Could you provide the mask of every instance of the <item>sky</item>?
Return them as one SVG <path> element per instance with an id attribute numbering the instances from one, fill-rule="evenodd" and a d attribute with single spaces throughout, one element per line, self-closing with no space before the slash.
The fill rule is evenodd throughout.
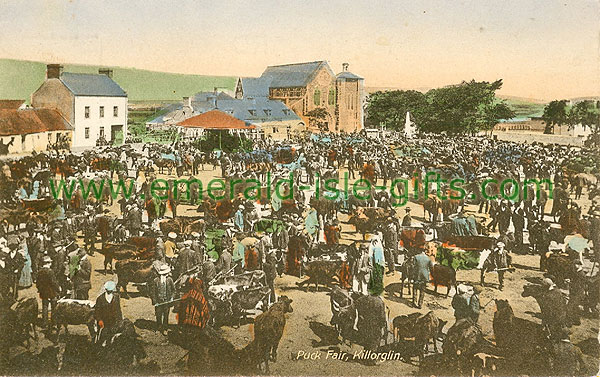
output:
<path id="1" fill-rule="evenodd" d="M 501 94 L 546 100 L 600 95 L 600 0 L 557 1 L 553 0 L 474 0 L 470 1 L 376 0 L 228 1 L 181 0 L 177 1 L 139 0 L 114 1 L 46 0 L 0 0 L 0 57 L 60 63 L 72 63 L 130 67 L 168 72 L 234 76 L 259 76 L 267 65 L 319 60 L 327 60 L 336 74 L 344 61 L 350 63 L 350 71 L 364 77 L 366 86 L 424 90 L 473 79 L 489 81 L 504 79 Z"/>

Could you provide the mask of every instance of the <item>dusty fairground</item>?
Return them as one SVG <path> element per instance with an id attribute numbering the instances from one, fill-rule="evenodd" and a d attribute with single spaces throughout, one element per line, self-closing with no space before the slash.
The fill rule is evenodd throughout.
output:
<path id="1" fill-rule="evenodd" d="M 287 315 L 287 324 L 279 348 L 277 362 L 270 364 L 270 373 L 276 375 L 410 375 L 420 374 L 417 357 L 408 362 L 396 360 L 379 362 L 374 367 L 353 360 L 354 353 L 363 349 L 358 345 L 341 344 L 334 329 L 330 325 L 331 314 L 329 297 L 325 288 L 315 293 L 312 286 L 306 291 L 295 286 L 301 279 L 285 275 L 275 280 L 276 295 L 286 295 L 292 299 L 293 313 Z M 504 291 L 497 290 L 497 276 L 492 273 L 486 275 L 487 286 L 480 295 L 482 305 L 488 304 L 482 312 L 479 323 L 487 339 L 494 342 L 492 323 L 495 307 L 492 299 L 507 299 L 517 317 L 540 324 L 540 309 L 534 298 L 521 298 L 524 284 L 540 279 L 543 274 L 539 270 L 539 257 L 531 255 L 513 255 L 513 263 L 517 270 L 506 274 Z M 141 337 L 150 360 L 155 360 L 159 368 L 154 373 L 168 375 L 184 374 L 185 350 L 169 341 L 167 337 L 154 330 L 154 310 L 149 298 L 142 296 L 131 283 L 129 289 L 131 297 L 121 299 L 123 315 L 134 322 Z M 591 368 L 599 363 L 600 351 L 598 344 L 599 318 L 582 318 L 581 325 L 571 327 L 571 341 L 582 350 Z M 447 321 L 444 332 L 454 323 L 453 311 L 450 304 L 454 289 L 450 290 L 450 296 L 445 297 L 446 287 L 441 287 L 437 295 L 433 293 L 433 286 L 429 285 L 421 313 L 432 311 L 441 319 Z M 386 289 L 382 296 L 390 312 L 390 317 L 415 312 L 406 294 L 403 299 L 398 296 L 399 273 L 393 276 L 385 276 L 384 282 Z M 225 326 L 220 329 L 221 333 L 237 347 L 246 346 L 252 339 L 253 325 L 249 323 L 237 328 Z M 97 253 L 90 258 L 93 265 L 91 299 L 95 298 L 104 282 L 113 278 L 112 274 L 105 275 L 102 269 L 103 256 Z M 61 335 L 58 343 L 73 344 L 89 337 L 87 327 L 82 326 L 71 326 L 69 335 Z M 361 239 L 352 226 L 346 223 L 347 216 L 342 214 L 342 243 L 348 243 Z M 475 283 L 479 281 L 479 270 L 461 271 L 457 273 L 458 282 Z M 53 343 L 42 334 L 39 342 L 33 342 L 30 352 L 34 354 Z M 415 224 L 423 220 L 423 209 L 415 203 L 409 203 Z M 201 171 L 199 179 L 206 181 L 220 175 L 220 169 Z M 199 215 L 197 211 L 190 206 L 181 205 L 178 210 L 178 215 L 185 216 Z M 34 287 L 20 291 L 22 296 L 38 296 Z M 585 194 L 579 203 L 585 213 L 589 207 Z M 468 205 L 466 211 L 472 213 L 478 211 L 474 205 Z M 25 347 L 14 348 L 16 354 L 27 352 Z M 343 352 L 352 355 L 346 360 L 338 356 Z M 176 322 L 175 315 L 171 313 L 170 319 L 171 327 Z M 110 210 L 115 214 L 119 213 L 116 204 Z M 403 209 L 397 209 L 398 217 L 404 214 Z M 86 374 L 86 370 L 80 370 L 75 374 Z M 549 200 L 546 213 L 553 205 Z M 77 242 L 84 243 L 80 236 Z M 26 367 L 22 372 L 27 375 Z M 167 218 L 172 215 L 167 211 Z M 438 345 L 441 351 L 441 341 Z"/>

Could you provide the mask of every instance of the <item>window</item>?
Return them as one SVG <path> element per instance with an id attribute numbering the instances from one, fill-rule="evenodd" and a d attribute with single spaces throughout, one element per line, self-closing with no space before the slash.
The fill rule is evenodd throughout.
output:
<path id="1" fill-rule="evenodd" d="M 52 134 L 50 133 L 48 133 L 48 143 L 51 143 L 52 136 L 51 138 Z"/>
<path id="2" fill-rule="evenodd" d="M 320 105 L 320 94 L 321 94 L 319 89 L 317 87 L 314 92 L 314 104 L 318 106 Z"/>
<path id="3" fill-rule="evenodd" d="M 104 127 L 100 127 L 99 131 L 99 135 L 100 137 L 104 137 L 105 133 L 104 132 Z"/>
<path id="4" fill-rule="evenodd" d="M 90 116 L 90 107 L 88 106 L 86 106 L 84 110 L 85 114 L 85 116 L 84 114 L 85 118 L 89 118 Z"/>
<path id="5" fill-rule="evenodd" d="M 277 133 L 277 128 L 275 127 L 273 127 L 273 133 Z"/>
<path id="6" fill-rule="evenodd" d="M 329 93 L 328 100 L 328 104 L 331 105 L 335 105 L 336 95 L 335 90 L 334 88 L 330 88 Z"/>
<path id="7" fill-rule="evenodd" d="M 90 135 L 90 129 L 91 128 L 87 127 L 85 129 L 85 139 L 89 139 Z"/>
<path id="8" fill-rule="evenodd" d="M 116 117 L 118 116 L 118 106 L 114 106 L 113 109 L 113 116 Z"/>
<path id="9" fill-rule="evenodd" d="M 263 109 L 265 115 L 267 116 L 271 116 L 271 109 Z"/>
<path id="10" fill-rule="evenodd" d="M 104 116 L 104 106 L 100 106 L 99 109 L 99 114 L 100 118 L 103 118 Z"/>
<path id="11" fill-rule="evenodd" d="M 288 109 L 284 109 L 282 110 L 284 115 L 290 115 L 290 110 Z"/>
<path id="12" fill-rule="evenodd" d="M 250 115 L 255 116 L 256 114 L 256 110 L 252 109 L 247 110 L 249 111 Z"/>

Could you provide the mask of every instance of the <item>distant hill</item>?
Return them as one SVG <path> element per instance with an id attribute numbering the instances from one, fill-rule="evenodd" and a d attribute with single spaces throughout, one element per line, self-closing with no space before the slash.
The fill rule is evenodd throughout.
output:
<path id="1" fill-rule="evenodd" d="M 181 100 L 183 96 L 190 96 L 200 91 L 212 91 L 215 87 L 233 90 L 236 82 L 236 77 L 210 76 L 157 72 L 132 68 L 108 67 L 113 69 L 113 78 L 128 94 L 130 101 L 174 101 Z M 45 79 L 46 63 L 18 60 L 0 59 L 0 99 L 23 99 L 29 102 L 31 94 L 38 88 Z M 64 71 L 80 73 L 98 73 L 98 68 L 107 66 L 99 66 L 64 64 Z"/>

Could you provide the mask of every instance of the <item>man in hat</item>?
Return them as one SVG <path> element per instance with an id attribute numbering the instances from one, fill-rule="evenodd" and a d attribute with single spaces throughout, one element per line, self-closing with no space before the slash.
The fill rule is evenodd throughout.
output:
<path id="1" fill-rule="evenodd" d="M 479 294 L 483 291 L 483 287 L 478 284 L 473 284 L 473 293 L 469 300 L 469 307 L 470 311 L 469 316 L 476 325 L 478 322 L 481 307 L 480 302 Z"/>
<path id="2" fill-rule="evenodd" d="M 406 207 L 405 210 L 406 213 L 404 217 L 403 216 L 402 224 L 400 225 L 404 226 L 409 227 L 412 225 L 411 208 L 410 207 Z"/>
<path id="3" fill-rule="evenodd" d="M 276 296 L 275 297 L 274 283 L 277 273 L 277 259 L 275 253 L 273 249 L 268 249 L 266 255 L 265 262 L 262 267 L 266 277 L 267 285 L 271 289 L 270 296 L 270 302 L 275 302 Z"/>
<path id="4" fill-rule="evenodd" d="M 369 257 L 369 249 L 367 244 L 360 244 L 360 256 L 356 262 L 353 267 L 353 286 L 352 290 L 361 294 L 366 295 L 368 294 L 368 285 L 372 268 L 372 258 Z"/>
<path id="5" fill-rule="evenodd" d="M 6 264 L 6 270 L 9 275 L 8 281 L 9 283 L 10 293 L 13 299 L 17 301 L 18 295 L 18 282 L 23 268 L 25 264 L 25 259 L 23 255 L 18 251 L 19 247 L 20 239 L 9 242 L 8 247 L 9 251 L 8 255 L 5 255 L 4 260 Z"/>
<path id="6" fill-rule="evenodd" d="M 430 273 L 432 268 L 434 264 L 432 260 L 425 254 L 425 249 L 421 249 L 421 252 L 415 256 L 415 267 L 417 274 L 414 284 L 413 295 L 412 302 L 415 307 L 415 298 L 417 294 L 417 290 L 419 293 L 418 302 L 416 307 L 421 309 L 424 298 L 426 286 L 430 279 Z"/>
<path id="7" fill-rule="evenodd" d="M 139 236 L 142 228 L 142 212 L 139 208 L 137 204 L 133 204 L 131 209 L 127 217 L 129 226 L 130 228 L 131 236 Z"/>
<path id="8" fill-rule="evenodd" d="M 119 296 L 116 292 L 116 285 L 114 281 L 109 280 L 104 285 L 105 292 L 103 293 L 97 298 L 94 309 L 94 317 L 102 331 L 100 339 L 105 339 L 112 334 L 115 327 L 123 318 L 121 309 Z"/>
<path id="9" fill-rule="evenodd" d="M 232 262 L 232 256 L 229 250 L 229 248 L 223 248 L 217 261 L 215 266 L 217 270 L 217 272 L 222 273 L 220 272 L 224 273 L 228 272 L 231 268 Z"/>
<path id="10" fill-rule="evenodd" d="M 91 212 L 86 212 L 86 216 L 83 225 L 83 229 L 85 246 L 86 250 L 89 250 L 91 256 L 96 249 L 95 247 L 97 231 L 97 222 L 93 212 L 89 211 Z"/>
<path id="11" fill-rule="evenodd" d="M 559 331 L 556 341 L 552 343 L 551 355 L 550 360 L 549 367 L 553 375 L 562 376 L 576 376 L 585 375 L 586 364 L 583 358 L 583 353 L 580 348 L 572 344 L 569 338 L 568 330 L 564 328 Z"/>
<path id="12" fill-rule="evenodd" d="M 383 233 L 383 237 L 386 263 L 388 268 L 387 274 L 393 274 L 395 271 L 395 264 L 397 260 L 398 250 L 398 242 L 399 244 L 398 235 L 398 230 L 397 225 L 392 216 L 388 216 L 388 221 L 384 228 Z"/>
<path id="13" fill-rule="evenodd" d="M 499 290 L 503 290 L 504 282 L 504 274 L 505 270 L 509 267 L 510 263 L 510 257 L 505 247 L 505 243 L 501 241 L 498 241 L 495 247 L 490 256 L 495 265 L 497 271 L 499 283 Z M 483 268 L 481 271 L 481 285 L 484 285 L 484 274 L 485 272 Z"/>
<path id="14" fill-rule="evenodd" d="M 42 302 L 42 317 L 44 326 L 48 326 L 48 307 L 50 306 L 53 312 L 60 292 L 60 288 L 58 281 L 54 272 L 51 268 L 52 264 L 52 259 L 48 256 L 44 256 L 42 260 L 42 265 L 37 274 L 36 287 Z"/>
<path id="15" fill-rule="evenodd" d="M 565 299 L 552 280 L 548 278 L 544 278 L 542 282 L 542 299 L 539 300 L 542 319 L 542 325 L 546 327 L 552 339 L 556 339 L 560 335 L 560 331 L 566 327 L 567 318 L 566 303 Z"/>
<path id="16" fill-rule="evenodd" d="M 195 266 L 200 264 L 201 262 L 194 251 L 190 249 L 192 245 L 192 240 L 184 240 L 184 246 L 179 253 L 176 264 L 175 271 L 175 276 L 178 277 L 190 270 Z"/>
<path id="17" fill-rule="evenodd" d="M 454 310 L 454 315 L 457 322 L 462 319 L 470 317 L 471 312 L 470 311 L 468 292 L 468 290 L 466 286 L 460 283 L 457 287 L 457 292 L 454 296 L 451 303 Z"/>
<path id="18" fill-rule="evenodd" d="M 79 249 L 78 255 L 79 257 L 79 263 L 78 268 L 75 273 L 73 277 L 73 285 L 75 293 L 75 299 L 85 300 L 89 300 L 89 291 L 91 288 L 91 284 L 90 280 L 91 276 L 92 266 L 84 249 Z"/>
<path id="19" fill-rule="evenodd" d="M 34 283 L 36 280 L 36 276 L 39 266 L 38 264 L 40 255 L 43 254 L 44 248 L 44 237 L 42 233 L 43 231 L 41 227 L 38 225 L 31 229 L 30 233 L 28 232 L 27 246 L 29 255 L 30 255 L 31 259 L 32 276 Z"/>
<path id="20" fill-rule="evenodd" d="M 165 254 L 165 243 L 163 240 L 163 234 L 160 230 L 156 232 L 156 240 L 157 240 L 154 252 L 154 260 L 157 260 L 166 263 Z"/>
<path id="21" fill-rule="evenodd" d="M 151 286 L 151 294 L 150 296 L 155 309 L 155 313 L 157 325 L 157 329 L 164 335 L 168 325 L 168 320 L 170 307 L 167 303 L 173 300 L 175 291 L 175 288 L 173 280 L 170 275 L 171 269 L 167 264 L 162 264 L 158 271 L 159 276 L 154 279 Z"/>
<path id="22" fill-rule="evenodd" d="M 175 254 L 177 249 L 176 243 L 175 242 L 177 238 L 177 234 L 174 232 L 169 232 L 168 235 L 168 240 L 164 242 L 165 249 L 165 253 L 164 253 L 167 260 L 171 260 L 175 258 Z"/>

